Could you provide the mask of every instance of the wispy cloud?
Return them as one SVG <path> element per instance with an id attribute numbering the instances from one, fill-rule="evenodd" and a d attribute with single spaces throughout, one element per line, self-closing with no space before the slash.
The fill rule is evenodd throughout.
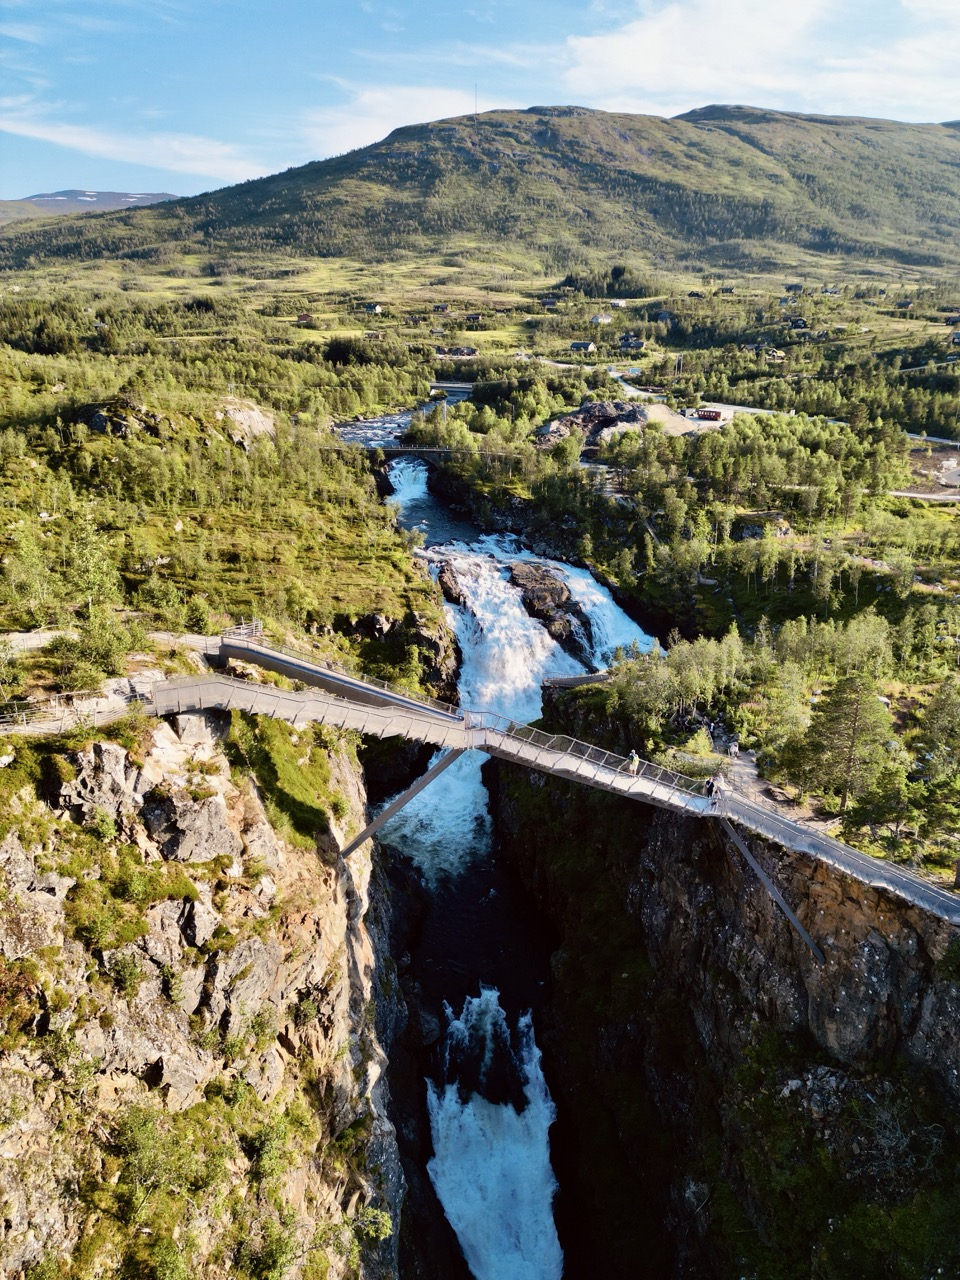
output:
<path id="1" fill-rule="evenodd" d="M 265 168 L 246 157 L 234 145 L 195 135 L 168 133 L 121 134 L 81 125 L 67 124 L 0 110 L 0 131 L 55 144 L 89 155 L 182 173 L 194 174 L 228 183 L 237 182 L 263 175 Z"/>
<path id="2" fill-rule="evenodd" d="M 919 119 L 940 119 L 960 114 L 956 69 L 960 62 L 960 12 L 952 0 L 899 0 L 882 8 L 881 21 L 867 21 L 875 13 L 858 0 L 843 7 L 821 0 L 772 8 L 767 0 L 670 0 L 666 3 L 637 3 L 635 19 L 595 35 L 567 37 L 565 84 L 578 100 L 613 109 L 668 113 L 711 102 L 744 103 L 788 109 Z"/>
<path id="3" fill-rule="evenodd" d="M 0 37 L 36 45 L 44 43 L 46 33 L 43 27 L 34 24 L 6 22 L 0 24 Z"/>
<path id="4" fill-rule="evenodd" d="M 474 94 L 464 90 L 413 86 L 343 86 L 349 91 L 349 99 L 341 105 L 311 111 L 302 120 L 302 132 L 306 145 L 317 158 L 338 154 L 379 141 L 395 128 L 404 125 L 471 113 L 474 109 Z M 480 102 L 481 109 L 487 109 L 493 104 Z"/>

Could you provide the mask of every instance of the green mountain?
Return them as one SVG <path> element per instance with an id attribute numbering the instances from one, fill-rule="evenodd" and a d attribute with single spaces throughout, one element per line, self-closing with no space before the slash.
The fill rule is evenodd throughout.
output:
<path id="1" fill-rule="evenodd" d="M 0 241 L 0 266 L 18 267 L 54 259 L 130 258 L 167 267 L 181 255 L 198 253 L 229 258 L 232 269 L 243 271 L 264 255 L 385 259 L 404 253 L 430 255 L 477 251 L 526 256 L 548 271 L 625 258 L 659 265 L 735 269 L 774 269 L 819 259 L 832 271 L 843 261 L 954 271 L 960 264 L 960 123 L 921 125 L 867 119 L 801 115 L 742 107 L 711 106 L 671 119 L 561 107 L 492 112 L 398 129 L 382 142 L 341 156 L 209 194 L 127 212 L 8 228 Z"/>

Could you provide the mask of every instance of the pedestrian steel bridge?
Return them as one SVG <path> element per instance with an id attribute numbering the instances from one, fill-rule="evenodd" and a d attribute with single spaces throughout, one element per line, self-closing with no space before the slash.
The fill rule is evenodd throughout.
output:
<path id="1" fill-rule="evenodd" d="M 624 757 L 564 735 L 552 735 L 494 713 L 464 709 L 335 669 L 300 653 L 269 644 L 256 629 L 240 627 L 211 642 L 208 653 L 221 659 L 238 659 L 278 673 L 309 687 L 298 692 L 219 675 L 188 677 L 154 685 L 151 708 L 157 715 L 235 709 L 282 718 L 294 725 L 315 721 L 379 737 L 402 736 L 447 751 L 412 789 L 391 805 L 343 852 L 350 853 L 464 750 L 476 749 L 517 764 L 675 812 L 718 821 L 819 961 L 824 957 L 734 828 L 744 829 L 786 848 L 809 856 L 877 890 L 889 892 L 953 924 L 960 925 L 960 898 L 902 867 L 876 859 L 725 788 L 719 796 L 708 796 L 706 783 L 643 761 L 633 774 Z"/>
<path id="2" fill-rule="evenodd" d="M 267 645 L 262 641 L 226 635 L 214 649 L 218 657 L 252 663 L 312 687 L 299 693 L 222 675 L 199 675 L 158 683 L 152 689 L 150 709 L 157 715 L 184 714 L 201 710 L 238 710 L 273 716 L 297 725 L 315 721 L 383 738 L 399 736 L 459 752 L 473 749 L 603 790 L 643 800 L 666 809 L 703 816 L 713 812 L 704 782 L 643 761 L 631 773 L 628 761 L 621 756 L 567 736 L 549 734 L 495 713 L 462 709 L 317 664 L 301 654 Z"/>
<path id="3" fill-rule="evenodd" d="M 895 864 L 878 860 L 725 788 L 720 795 L 708 795 L 707 783 L 643 761 L 633 771 L 626 758 L 565 735 L 552 735 L 495 713 L 465 709 L 352 674 L 313 660 L 310 656 L 266 642 L 257 626 L 240 626 L 218 638 L 193 638 L 192 645 L 215 662 L 240 660 L 287 677 L 302 688 L 288 689 L 214 673 L 155 682 L 132 697 L 149 713 L 159 716 L 235 710 L 278 718 L 296 726 L 317 722 L 382 738 L 399 736 L 435 746 L 442 752 L 422 778 L 383 811 L 341 852 L 347 857 L 420 790 L 466 750 L 480 750 L 507 761 L 674 812 L 717 821 L 820 964 L 825 957 L 742 838 L 739 828 L 811 857 L 876 890 L 888 892 L 952 924 L 960 926 L 960 897 Z M 62 733 L 76 724 L 95 725 L 116 719 L 128 709 L 124 705 L 85 712 L 43 717 L 43 712 L 8 725 L 7 732 Z"/>

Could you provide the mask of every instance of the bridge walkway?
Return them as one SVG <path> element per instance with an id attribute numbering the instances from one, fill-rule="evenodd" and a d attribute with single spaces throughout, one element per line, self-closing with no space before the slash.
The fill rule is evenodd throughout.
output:
<path id="1" fill-rule="evenodd" d="M 493 713 L 450 714 L 398 693 L 395 701 L 374 686 L 363 690 L 363 700 L 353 694 L 354 679 L 318 669 L 313 675 L 318 687 L 308 692 L 287 691 L 225 675 L 190 676 L 154 684 L 148 709 L 158 716 L 193 713 L 204 710 L 238 710 L 280 718 L 296 726 L 315 721 L 381 738 L 400 736 L 450 750 L 480 750 L 506 760 L 610 792 L 644 801 L 674 811 L 706 817 L 712 810 L 702 782 L 642 762 L 634 775 L 623 757 L 565 736 L 550 735 Z M 270 653 L 272 671 L 282 664 Z M 290 672 L 301 669 L 299 658 L 290 667 Z M 246 661 L 256 661 L 253 651 L 247 650 Z M 337 685 L 337 692 L 323 686 Z"/>
<path id="2" fill-rule="evenodd" d="M 707 795 L 706 783 L 642 761 L 634 774 L 623 757 L 564 735 L 552 735 L 493 713 L 472 711 L 409 693 L 317 663 L 305 654 L 271 646 L 260 636 L 234 633 L 195 646 L 215 659 L 238 658 L 311 686 L 301 691 L 281 689 L 257 682 L 213 673 L 155 682 L 140 698 L 146 710 L 158 716 L 233 709 L 280 718 L 294 725 L 318 722 L 382 738 L 398 735 L 450 751 L 481 750 L 508 761 L 678 813 L 730 822 L 790 850 L 804 853 L 875 889 L 888 891 L 952 924 L 960 926 L 960 898 L 903 867 L 871 857 L 725 788 L 720 795 Z M 21 732 L 57 732 L 57 724 L 22 724 Z M 103 723 L 124 713 L 124 708 L 93 716 L 88 723 Z"/>
<path id="3" fill-rule="evenodd" d="M 312 662 L 308 657 L 266 644 L 261 637 L 226 636 L 220 644 L 219 653 L 266 666 L 325 691 L 299 695 L 239 681 L 230 683 L 246 687 L 246 693 L 219 691 L 228 704 L 288 718 L 315 719 L 381 737 L 397 734 L 450 749 L 479 749 L 497 757 L 615 794 L 693 816 L 725 819 L 785 848 L 808 855 L 877 890 L 887 890 L 953 924 L 960 925 L 960 897 L 901 866 L 872 857 L 725 788 L 720 795 L 708 796 L 705 783 L 642 761 L 633 776 L 624 757 L 567 737 L 548 734 L 492 713 L 475 712 L 394 690 L 389 686 L 342 673 Z M 323 706 L 295 701 L 310 698 L 323 699 Z M 367 700 L 362 704 L 356 700 L 358 692 Z M 213 696 L 209 684 L 204 697 Z"/>

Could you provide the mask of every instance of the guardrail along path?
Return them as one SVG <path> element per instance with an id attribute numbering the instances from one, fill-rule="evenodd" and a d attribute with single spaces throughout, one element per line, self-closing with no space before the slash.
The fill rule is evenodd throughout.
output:
<path id="1" fill-rule="evenodd" d="M 960 925 L 960 898 L 901 867 L 875 859 L 726 789 L 719 795 L 710 795 L 705 780 L 691 778 L 647 762 L 631 760 L 564 735 L 552 735 L 493 713 L 471 711 L 394 688 L 380 681 L 360 677 L 312 659 L 309 655 L 267 643 L 257 625 L 243 625 L 202 647 L 211 657 L 239 659 L 285 676 L 310 688 L 300 691 L 280 689 L 254 681 L 213 674 L 158 681 L 141 700 L 145 710 L 158 716 L 235 709 L 282 719 L 294 725 L 318 722 L 382 738 L 400 736 L 456 752 L 474 749 L 581 784 L 687 815 L 728 820 L 783 847 L 815 857 L 859 881 L 890 892 L 954 924 Z M 55 732 L 55 722 L 22 726 L 22 730 Z M 90 717 L 99 724 L 123 711 Z"/>

